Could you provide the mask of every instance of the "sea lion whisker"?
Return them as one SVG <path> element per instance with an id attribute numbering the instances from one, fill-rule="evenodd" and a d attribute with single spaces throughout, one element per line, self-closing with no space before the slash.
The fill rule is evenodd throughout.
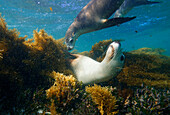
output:
<path id="1" fill-rule="evenodd" d="M 122 67 L 114 67 L 117 69 L 125 69 Z"/>

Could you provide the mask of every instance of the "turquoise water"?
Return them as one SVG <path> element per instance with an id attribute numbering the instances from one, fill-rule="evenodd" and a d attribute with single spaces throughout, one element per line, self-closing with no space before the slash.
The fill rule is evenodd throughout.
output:
<path id="1" fill-rule="evenodd" d="M 162 3 L 153 5 L 148 5 L 137 7 L 130 11 L 126 16 L 137 16 L 137 18 L 129 22 L 123 24 L 118 27 L 117 26 L 90 33 L 80 36 L 76 44 L 75 48 L 80 51 L 90 50 L 92 45 L 101 40 L 110 39 L 110 38 L 115 39 L 121 39 L 126 40 L 121 44 L 125 51 L 129 51 L 144 47 L 158 48 L 162 48 L 166 50 L 165 55 L 170 55 L 170 0 L 156 0 L 158 1 L 162 1 Z M 56 39 L 64 37 L 68 27 L 74 20 L 74 19 L 80 11 L 90 0 L 0 0 L 0 11 L 5 18 L 8 25 L 9 29 L 15 28 L 20 32 L 20 36 L 28 35 L 28 38 L 31 38 L 33 35 L 33 30 L 38 29 L 45 29 L 47 33 L 51 35 Z M 54 10 L 52 11 L 50 10 L 50 6 Z"/>

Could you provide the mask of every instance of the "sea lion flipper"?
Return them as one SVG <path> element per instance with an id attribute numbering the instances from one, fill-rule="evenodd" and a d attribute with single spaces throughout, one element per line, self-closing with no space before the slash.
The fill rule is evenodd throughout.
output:
<path id="1" fill-rule="evenodd" d="M 140 2 L 137 4 L 144 5 L 153 4 L 162 3 L 158 1 L 150 1 L 146 0 L 144 3 L 142 0 L 140 4 Z"/>
<path id="2" fill-rule="evenodd" d="M 117 25 L 130 21 L 136 18 L 136 16 L 132 17 L 122 17 L 116 18 L 112 18 L 103 23 L 104 28 L 105 28 Z"/>
<path id="3" fill-rule="evenodd" d="M 102 22 L 100 29 L 101 29 L 113 26 L 121 24 L 134 19 L 135 17 L 136 19 L 135 15 L 134 17 L 124 17 L 114 18 L 108 19 L 104 21 L 100 21 Z M 102 20 L 103 20 L 103 19 L 102 18 Z"/>

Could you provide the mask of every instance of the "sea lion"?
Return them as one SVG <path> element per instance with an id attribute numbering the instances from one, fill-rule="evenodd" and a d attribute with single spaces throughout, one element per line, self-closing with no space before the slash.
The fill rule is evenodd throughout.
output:
<path id="1" fill-rule="evenodd" d="M 124 64 L 125 56 L 123 55 L 120 43 L 118 41 L 116 42 L 112 42 L 109 46 L 107 50 L 106 54 L 102 62 L 98 62 L 94 60 L 89 57 L 81 55 L 76 54 L 72 54 L 78 58 L 74 58 L 76 59 L 71 60 L 71 67 L 78 80 L 78 81 L 82 81 L 85 84 L 89 84 L 102 82 L 110 80 L 111 78 L 116 76 L 121 70 Z"/>
<path id="2" fill-rule="evenodd" d="M 125 0 L 118 10 L 115 12 L 114 17 L 115 18 L 122 17 L 126 14 L 133 8 L 137 6 L 143 5 L 154 4 L 159 3 L 161 2 L 157 2 L 145 0 Z"/>
<path id="3" fill-rule="evenodd" d="M 125 22 L 129 21 L 135 18 L 135 17 L 114 18 L 108 19 L 116 10 L 120 7 L 124 0 L 91 0 L 80 12 L 77 16 L 74 21 L 70 26 L 67 31 L 65 35 L 65 41 L 68 50 L 72 50 L 74 47 L 76 40 L 80 35 L 94 31 L 110 27 L 121 24 Z"/>

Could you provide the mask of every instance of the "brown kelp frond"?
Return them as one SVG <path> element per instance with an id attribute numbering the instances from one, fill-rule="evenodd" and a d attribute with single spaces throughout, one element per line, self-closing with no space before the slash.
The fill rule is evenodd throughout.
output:
<path id="1" fill-rule="evenodd" d="M 59 102 L 63 100 L 61 99 L 67 98 L 65 97 L 69 95 L 66 94 L 69 94 L 71 92 L 71 88 L 75 88 L 76 83 L 77 81 L 72 75 L 68 76 L 66 76 L 62 74 L 54 72 L 52 72 L 52 76 L 54 77 L 55 81 L 54 85 L 51 87 L 49 88 L 51 89 L 46 90 L 47 98 L 55 98 L 58 102 L 59 100 Z M 71 97 L 67 97 L 68 99 L 71 99 Z"/>
<path id="2" fill-rule="evenodd" d="M 51 115 L 61 115 L 57 113 L 55 105 L 54 100 L 51 100 L 51 104 L 50 109 Z"/>
<path id="3" fill-rule="evenodd" d="M 7 26 L 6 25 L 5 19 L 0 15 L 0 40 L 8 42 L 13 42 L 13 40 L 18 40 L 16 41 L 21 42 L 25 41 L 25 38 L 28 36 L 23 37 L 19 37 L 19 33 L 20 34 L 15 28 L 11 30 L 8 30 Z"/>
<path id="4" fill-rule="evenodd" d="M 47 98 L 51 100 L 53 106 L 54 104 L 55 106 L 55 110 L 59 113 L 66 113 L 72 109 L 76 109 L 75 108 L 76 103 L 74 102 L 78 102 L 79 104 L 80 100 L 79 99 L 81 94 L 80 91 L 81 93 L 82 84 L 79 83 L 72 75 L 68 76 L 66 76 L 62 74 L 54 72 L 51 75 L 54 77 L 55 81 L 54 85 L 52 86 L 47 90 L 46 91 Z M 54 109 L 54 106 L 53 107 Z"/>
<path id="5" fill-rule="evenodd" d="M 6 31 L 8 29 L 6 25 L 5 19 L 1 16 L 1 13 L 0 16 L 0 24 L 3 30 Z"/>
<path id="6" fill-rule="evenodd" d="M 105 40 L 101 41 L 98 43 L 97 43 L 93 46 L 92 47 L 91 51 L 89 53 L 89 57 L 90 57 L 96 60 L 101 61 L 102 61 L 101 58 L 102 60 L 105 55 L 104 54 L 107 49 L 108 45 L 113 42 L 111 38 L 110 40 Z M 101 59 L 98 59 L 99 58 Z"/>
<path id="7" fill-rule="evenodd" d="M 25 63 L 32 63 L 32 66 L 38 65 L 36 66 L 40 67 L 40 65 L 45 66 L 46 70 L 44 71 L 48 71 L 52 72 L 52 70 L 57 71 L 63 73 L 64 73 L 67 75 L 73 73 L 69 70 L 68 69 L 68 65 L 69 63 L 66 58 L 67 58 L 68 53 L 69 54 L 67 50 L 66 52 L 66 47 L 63 43 L 63 41 L 62 39 L 58 40 L 56 40 L 51 36 L 47 34 L 44 30 L 40 30 L 39 32 L 35 31 L 34 30 L 34 35 L 33 39 L 27 40 L 29 41 L 24 42 L 25 44 L 30 50 L 29 57 L 31 58 L 28 60 L 24 60 Z"/>
<path id="8" fill-rule="evenodd" d="M 80 55 L 89 56 L 89 52 L 88 51 L 84 51 L 84 52 L 79 53 Z"/>
<path id="9" fill-rule="evenodd" d="M 16 29 L 8 30 L 7 26 L 6 25 L 5 18 L 4 20 L 0 14 L 0 49 L 4 50 L 4 52 L 8 50 L 8 48 L 12 48 L 18 45 L 22 44 L 26 37 L 19 37 L 19 31 L 18 33 Z M 11 42 L 14 42 L 15 40 L 15 44 Z"/>
<path id="10" fill-rule="evenodd" d="M 45 30 L 41 29 L 43 30 L 40 30 L 39 32 L 36 30 L 32 31 L 34 32 L 33 39 L 27 39 L 29 40 L 25 41 L 25 44 L 34 48 L 35 48 L 40 51 L 47 50 L 51 49 L 49 48 L 54 48 L 55 45 L 56 47 L 54 50 L 58 48 L 62 48 L 59 50 L 64 51 L 66 50 L 66 45 L 63 44 L 63 38 L 56 40 L 51 36 L 46 33 Z"/>
<path id="11" fill-rule="evenodd" d="M 77 51 L 79 50 L 75 49 L 71 51 L 71 54 L 78 54 L 86 56 L 89 56 L 89 52 L 87 51 L 79 52 Z"/>
<path id="12" fill-rule="evenodd" d="M 4 50 L 0 50 L 0 59 L 4 58 L 3 57 L 3 54 Z"/>
<path id="13" fill-rule="evenodd" d="M 105 87 L 102 87 L 98 85 L 94 84 L 95 85 L 90 87 L 86 87 L 86 92 L 88 92 L 91 96 L 94 103 L 98 105 L 98 109 L 100 110 L 101 115 L 108 114 L 113 114 L 113 115 L 117 113 L 119 111 L 115 111 L 115 110 L 117 107 L 116 103 L 116 99 L 112 94 L 110 90 L 109 92 L 109 88 Z"/>
<path id="14" fill-rule="evenodd" d="M 65 38 L 62 38 L 55 40 L 59 43 L 64 44 L 65 40 Z"/>

